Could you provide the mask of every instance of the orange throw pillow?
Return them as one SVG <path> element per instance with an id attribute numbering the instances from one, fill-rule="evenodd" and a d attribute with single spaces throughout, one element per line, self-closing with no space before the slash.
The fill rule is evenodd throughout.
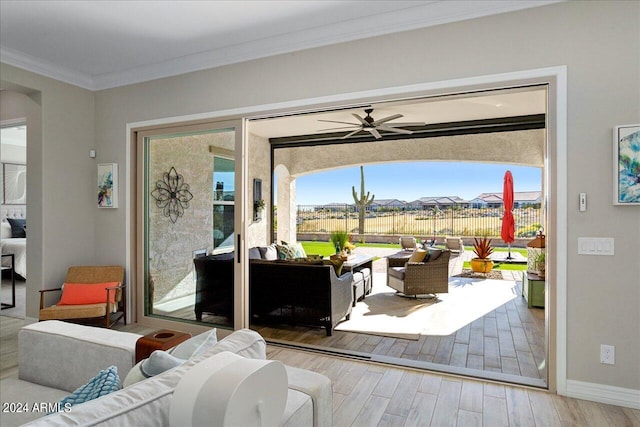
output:
<path id="1" fill-rule="evenodd" d="M 65 283 L 63 287 L 62 295 L 58 305 L 74 305 L 93 304 L 106 303 L 107 297 L 107 293 L 106 288 L 118 286 L 120 282 L 106 282 L 104 283 L 89 284 L 71 283 Z M 109 294 L 110 303 L 115 303 L 115 291 L 111 291 Z"/>

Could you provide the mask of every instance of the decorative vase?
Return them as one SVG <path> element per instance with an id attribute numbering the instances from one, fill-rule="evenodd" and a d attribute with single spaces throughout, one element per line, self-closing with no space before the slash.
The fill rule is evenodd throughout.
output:
<path id="1" fill-rule="evenodd" d="M 492 269 L 494 264 L 492 260 L 490 259 L 473 258 L 470 262 L 471 267 L 472 271 L 479 273 L 489 273 Z"/>

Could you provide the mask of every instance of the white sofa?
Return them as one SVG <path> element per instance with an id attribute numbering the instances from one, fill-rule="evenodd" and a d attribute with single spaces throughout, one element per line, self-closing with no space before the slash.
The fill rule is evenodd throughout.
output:
<path id="1" fill-rule="evenodd" d="M 17 376 L 6 378 L 0 382 L 0 394 L 3 410 L 0 414 L 0 424 L 4 427 L 21 425 L 27 422 L 29 426 L 151 426 L 168 426 L 173 389 L 190 367 L 222 351 L 228 351 L 250 358 L 266 358 L 266 343 L 258 333 L 247 329 L 234 332 L 197 356 L 172 369 L 97 399 L 73 406 L 70 411 L 46 415 L 46 407 L 59 401 L 84 384 L 101 370 L 113 365 L 117 366 L 121 382 L 134 365 L 135 344 L 140 335 L 55 321 L 47 321 L 25 326 L 18 333 L 19 369 Z M 309 371 L 286 366 L 289 386 L 287 401 L 281 425 L 327 427 L 332 425 L 332 390 L 330 380 L 325 376 Z"/>

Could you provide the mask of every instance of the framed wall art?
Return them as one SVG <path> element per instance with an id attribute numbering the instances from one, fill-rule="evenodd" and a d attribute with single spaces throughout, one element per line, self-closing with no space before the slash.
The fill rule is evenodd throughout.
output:
<path id="1" fill-rule="evenodd" d="M 117 192 L 118 184 L 118 163 L 107 163 L 105 164 L 98 164 L 97 182 L 98 190 L 97 195 L 98 207 L 103 208 L 118 208 L 118 196 Z"/>
<path id="2" fill-rule="evenodd" d="M 614 170 L 613 190 L 614 198 L 613 203 L 616 205 L 640 205 L 640 124 L 627 125 L 615 126 L 614 131 L 613 152 Z"/>

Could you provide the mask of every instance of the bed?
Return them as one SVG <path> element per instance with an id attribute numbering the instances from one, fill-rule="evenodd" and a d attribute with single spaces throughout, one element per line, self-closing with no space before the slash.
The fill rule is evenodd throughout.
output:
<path id="1" fill-rule="evenodd" d="M 18 210 L 14 212 L 7 212 L 3 209 L 2 216 L 2 220 L 0 224 L 1 228 L 0 244 L 2 254 L 14 254 L 14 271 L 25 280 L 27 276 L 26 269 L 26 237 L 12 237 L 13 235 L 11 226 L 8 221 L 8 218 L 15 219 L 24 219 L 24 214 L 23 210 Z M 2 257 L 2 266 L 9 266 L 11 261 L 8 257 Z"/>

